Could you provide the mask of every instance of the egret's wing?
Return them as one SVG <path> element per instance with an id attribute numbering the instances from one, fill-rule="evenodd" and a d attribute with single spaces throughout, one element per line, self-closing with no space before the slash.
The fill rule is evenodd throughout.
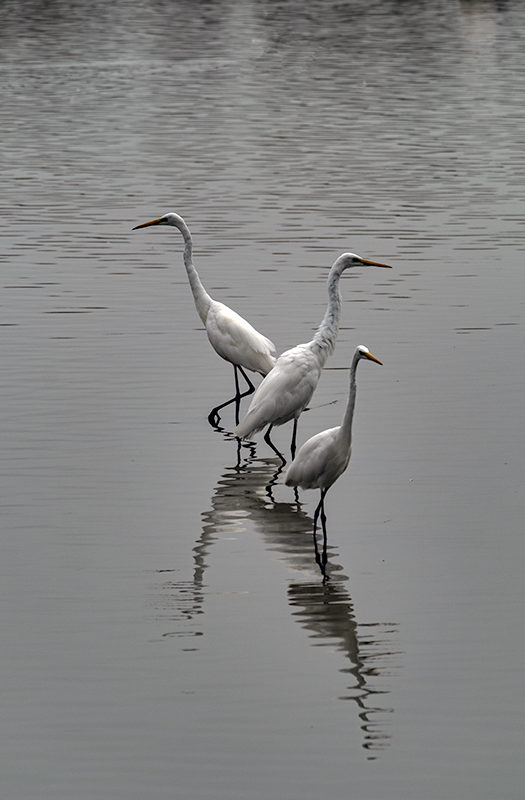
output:
<path id="1" fill-rule="evenodd" d="M 302 445 L 286 473 L 285 483 L 289 486 L 298 486 L 305 489 L 321 488 L 332 483 L 326 483 L 327 477 L 331 475 L 338 434 L 340 426 L 325 430 L 313 436 Z"/>
<path id="2" fill-rule="evenodd" d="M 270 424 L 280 425 L 299 415 L 309 402 L 317 385 L 321 371 L 317 360 L 308 345 L 299 345 L 281 355 L 273 368 L 263 380 L 256 391 L 247 414 L 235 431 L 237 436 L 246 437 Z"/>
<path id="3" fill-rule="evenodd" d="M 273 367 L 275 360 L 271 354 L 275 352 L 275 346 L 271 340 L 261 334 L 248 322 L 234 311 L 221 303 L 214 302 L 209 310 L 206 322 L 206 329 L 210 342 L 218 354 L 225 359 L 248 369 L 265 374 Z"/>

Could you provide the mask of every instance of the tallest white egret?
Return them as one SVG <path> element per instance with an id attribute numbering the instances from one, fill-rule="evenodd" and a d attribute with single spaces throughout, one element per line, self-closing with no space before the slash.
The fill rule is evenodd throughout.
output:
<path id="1" fill-rule="evenodd" d="M 234 402 L 236 403 L 236 424 L 239 420 L 239 410 L 241 398 L 254 392 L 255 388 L 244 370 L 246 369 L 266 376 L 275 364 L 274 352 L 276 348 L 272 341 L 261 334 L 249 323 L 237 313 L 222 303 L 212 299 L 205 289 L 194 265 L 192 256 L 193 248 L 192 238 L 188 227 L 183 218 L 174 212 L 170 212 L 161 217 L 134 227 L 133 230 L 155 225 L 167 225 L 177 227 L 185 241 L 184 262 L 197 311 L 205 327 L 209 340 L 218 355 L 233 365 L 234 369 L 236 396 L 211 410 L 208 418 L 211 424 L 216 426 L 220 419 L 218 411 Z M 241 394 L 239 386 L 238 370 L 248 384 L 248 390 Z"/>
<path id="2" fill-rule="evenodd" d="M 339 288 L 340 277 L 345 270 L 357 266 L 372 266 L 390 268 L 390 265 L 365 259 L 353 253 L 344 253 L 336 260 L 331 269 L 328 278 L 328 305 L 323 319 L 312 340 L 304 344 L 300 344 L 285 352 L 278 358 L 274 367 L 263 380 L 254 394 L 248 412 L 235 429 L 235 435 L 241 438 L 246 438 L 268 426 L 264 439 L 284 462 L 284 458 L 274 445 L 270 438 L 270 433 L 274 425 L 281 425 L 293 419 L 294 423 L 291 446 L 292 459 L 295 455 L 297 426 L 298 418 L 310 401 L 317 385 L 323 368 L 328 358 L 334 351 L 339 327 L 342 303 L 342 298 Z"/>

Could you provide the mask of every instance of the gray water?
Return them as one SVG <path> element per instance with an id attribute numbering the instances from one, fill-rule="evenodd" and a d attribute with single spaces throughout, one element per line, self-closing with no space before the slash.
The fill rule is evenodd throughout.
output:
<path id="1" fill-rule="evenodd" d="M 3 2 L 0 32 L 2 203 L 1 547 L 2 691 L 0 788 L 8 800 L 164 799 L 227 800 L 486 800 L 522 798 L 524 730 L 523 341 L 525 220 L 525 7 L 519 0 L 415 2 L 234 2 Z M 354 346 L 365 343 L 384 365 L 360 364 L 352 461 L 327 496 L 329 580 L 324 586 L 310 535 L 318 492 L 301 492 L 298 506 L 261 434 L 240 447 L 233 436 L 233 407 L 224 410 L 219 431 L 206 422 L 210 409 L 233 394 L 233 368 L 214 354 L 195 310 L 182 263 L 182 238 L 174 228 L 130 229 L 171 209 L 184 216 L 193 234 L 196 265 L 209 292 L 238 311 L 283 349 L 310 339 L 325 310 L 327 268 L 347 250 L 393 265 L 393 270 L 355 269 L 340 281 L 345 304 L 337 348 L 299 425 L 299 442 L 341 421 L 347 396 L 349 363 Z M 286 451 L 291 434 L 290 425 L 275 430 L 274 442 Z"/>

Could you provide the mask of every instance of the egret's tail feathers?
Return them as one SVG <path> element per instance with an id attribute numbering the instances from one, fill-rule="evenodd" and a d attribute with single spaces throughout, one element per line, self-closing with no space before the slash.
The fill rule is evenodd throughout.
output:
<path id="1" fill-rule="evenodd" d="M 251 420 L 247 420 L 246 416 L 236 427 L 234 431 L 235 436 L 241 439 L 247 439 L 251 438 L 252 434 L 259 432 L 264 426 L 254 428 Z"/>

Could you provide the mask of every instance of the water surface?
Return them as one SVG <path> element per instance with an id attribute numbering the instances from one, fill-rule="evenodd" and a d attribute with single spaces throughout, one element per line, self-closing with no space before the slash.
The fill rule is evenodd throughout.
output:
<path id="1" fill-rule="evenodd" d="M 523 412 L 524 117 L 523 8 L 519 2 L 294 2 L 128 3 L 5 3 L 0 35 L 2 198 L 2 487 L 3 795 L 12 799 L 179 798 L 421 800 L 519 798 L 523 781 Z M 211 296 L 231 305 L 283 349 L 310 338 L 325 310 L 327 268 L 345 250 L 392 264 L 394 270 L 355 270 L 341 280 L 344 304 L 338 345 L 299 428 L 299 442 L 342 420 L 352 349 L 365 343 L 385 366 L 360 365 L 351 467 L 327 495 L 329 582 L 323 585 L 310 534 L 317 493 L 302 492 L 299 505 L 260 435 L 240 448 L 233 436 L 233 411 L 226 408 L 218 431 L 206 423 L 210 408 L 231 395 L 234 371 L 212 351 L 194 308 L 182 263 L 182 239 L 176 230 L 130 228 L 172 209 L 183 216 L 193 232 L 196 265 Z M 274 432 L 277 444 L 286 450 L 291 433 L 289 425 Z"/>

